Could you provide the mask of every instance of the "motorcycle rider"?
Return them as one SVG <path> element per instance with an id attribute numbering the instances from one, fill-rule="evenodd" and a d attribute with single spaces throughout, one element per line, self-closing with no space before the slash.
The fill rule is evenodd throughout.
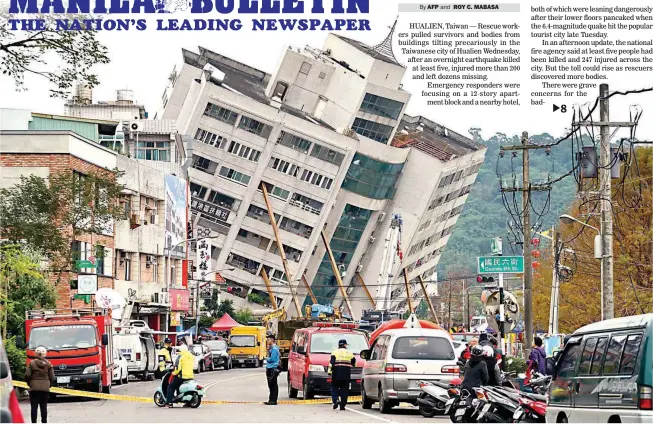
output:
<path id="1" fill-rule="evenodd" d="M 185 344 L 183 344 L 178 347 L 179 353 L 175 367 L 169 378 L 169 384 L 167 388 L 167 406 L 171 409 L 173 406 L 173 399 L 180 386 L 186 381 L 195 379 L 193 370 L 194 366 L 194 357 Z"/>
<path id="2" fill-rule="evenodd" d="M 467 390 L 470 394 L 475 387 L 479 387 L 483 385 L 487 385 L 489 380 L 487 365 L 483 358 L 483 347 L 476 345 L 471 348 L 470 353 L 471 354 L 470 359 L 466 362 L 464 370 L 464 377 L 461 386 L 461 390 Z"/>
<path id="3" fill-rule="evenodd" d="M 155 377 L 159 380 L 165 373 L 167 366 L 172 364 L 172 358 L 171 354 L 172 350 L 171 342 L 170 338 L 165 338 L 163 345 L 158 351 L 157 356 L 159 360 L 159 366 L 155 373 Z"/>
<path id="4" fill-rule="evenodd" d="M 482 348 L 482 357 L 486 364 L 488 373 L 488 385 L 492 386 L 496 386 L 500 385 L 501 381 L 501 372 L 499 367 L 497 361 L 494 349 L 492 346 L 489 345 Z"/>

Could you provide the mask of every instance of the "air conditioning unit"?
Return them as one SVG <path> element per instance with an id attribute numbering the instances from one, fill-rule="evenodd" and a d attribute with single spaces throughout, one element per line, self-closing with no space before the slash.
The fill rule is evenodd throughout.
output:
<path id="1" fill-rule="evenodd" d="M 384 220 L 386 216 L 386 212 L 381 212 L 378 216 L 378 222 L 383 222 L 383 220 Z"/>
<path id="2" fill-rule="evenodd" d="M 153 303 L 164 304 L 170 303 L 168 301 L 168 293 L 166 292 L 156 292 L 152 294 L 152 299 Z"/>
<path id="3" fill-rule="evenodd" d="M 127 257 L 127 252 L 121 250 L 120 253 L 120 263 L 122 264 L 126 261 Z"/>
<path id="4" fill-rule="evenodd" d="M 148 268 L 152 265 L 156 265 L 156 259 L 154 256 L 148 255 L 146 257 L 146 267 Z"/>
<path id="5" fill-rule="evenodd" d="M 362 272 L 363 268 L 363 264 L 361 263 L 357 265 L 356 272 L 358 273 Z"/>
<path id="6" fill-rule="evenodd" d="M 370 236 L 368 240 L 370 244 L 375 242 L 376 238 L 377 237 L 371 236 Z"/>
<path id="7" fill-rule="evenodd" d="M 139 215 L 137 214 L 131 214 L 130 219 L 130 225 L 133 226 L 139 226 L 140 224 L 139 219 Z"/>
<path id="8" fill-rule="evenodd" d="M 135 133 L 142 132 L 143 128 L 143 123 L 140 121 L 131 121 L 129 125 L 129 129 L 131 133 Z"/>

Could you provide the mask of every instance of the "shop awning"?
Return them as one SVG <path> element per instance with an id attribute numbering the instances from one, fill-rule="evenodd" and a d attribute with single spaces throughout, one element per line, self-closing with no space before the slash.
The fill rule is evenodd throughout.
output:
<path id="1" fill-rule="evenodd" d="M 213 323 L 209 330 L 214 331 L 228 331 L 235 327 L 242 325 L 237 322 L 228 314 L 224 314 L 223 316 Z"/>

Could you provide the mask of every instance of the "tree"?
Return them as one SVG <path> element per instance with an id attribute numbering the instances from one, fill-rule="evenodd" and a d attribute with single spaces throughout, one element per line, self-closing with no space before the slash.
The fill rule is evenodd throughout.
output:
<path id="1" fill-rule="evenodd" d="M 240 309 L 239 311 L 235 313 L 234 320 L 238 322 L 238 323 L 242 325 L 247 325 L 251 320 L 252 322 L 252 311 L 249 309 Z"/>
<path id="2" fill-rule="evenodd" d="M 13 243 L 21 242 L 40 252 L 53 262 L 53 270 L 63 271 L 68 269 L 74 257 L 72 242 L 83 234 L 101 234 L 111 227 L 114 220 L 126 219 L 124 207 L 120 206 L 119 200 L 123 186 L 115 181 L 121 174 L 117 171 L 91 172 L 85 175 L 74 172 L 63 172 L 50 175 L 49 180 L 33 175 L 21 178 L 19 183 L 9 188 L 0 189 L 0 231 L 3 237 Z"/>
<path id="3" fill-rule="evenodd" d="M 652 211 L 651 180 L 652 149 L 635 149 L 635 156 L 641 175 L 630 175 L 622 181 L 615 180 L 612 203 L 622 209 L 615 207 L 614 226 L 614 272 L 615 316 L 625 316 L 653 312 L 653 277 L 652 264 L 653 230 L 651 226 Z M 574 271 L 571 279 L 561 282 L 559 302 L 559 332 L 569 333 L 584 325 L 601 320 L 601 283 L 600 260 L 594 258 L 594 238 L 597 232 L 577 224 L 560 228 L 562 240 L 574 253 L 564 253 L 561 257 L 561 263 Z M 542 247 L 541 264 L 534 279 L 534 318 L 537 328 L 548 328 L 553 259 L 550 247 Z M 586 205 L 576 202 L 568 213 L 584 223 L 587 219 L 580 213 L 593 206 L 595 202 Z M 598 216 L 593 216 L 587 223 L 598 228 L 600 224 Z"/>
<path id="4" fill-rule="evenodd" d="M 29 17 L 43 22 L 43 29 L 24 30 L 19 27 L 13 31 L 9 20 L 13 18 L 8 12 L 7 5 L 1 5 L 0 10 L 0 68 L 3 74 L 13 78 L 17 90 L 24 91 L 24 78 L 26 73 L 44 77 L 54 86 L 50 91 L 51 97 L 68 97 L 75 83 L 82 82 L 90 88 L 98 85 L 97 75 L 92 72 L 93 65 L 109 63 L 108 49 L 97 40 L 97 32 L 85 26 L 77 30 L 57 30 L 57 19 L 82 22 L 92 17 L 80 15 L 34 15 Z M 53 66 L 47 62 L 49 58 L 57 58 L 57 70 L 52 70 Z"/>

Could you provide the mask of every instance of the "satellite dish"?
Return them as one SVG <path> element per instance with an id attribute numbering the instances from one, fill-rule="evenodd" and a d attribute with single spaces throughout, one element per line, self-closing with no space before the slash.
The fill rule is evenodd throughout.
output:
<path id="1" fill-rule="evenodd" d="M 100 288 L 95 294 L 95 299 L 97 306 L 103 309 L 110 309 L 111 311 L 112 319 L 117 320 L 122 319 L 122 316 L 126 302 L 123 296 L 118 292 L 112 289 L 106 288 Z"/>

